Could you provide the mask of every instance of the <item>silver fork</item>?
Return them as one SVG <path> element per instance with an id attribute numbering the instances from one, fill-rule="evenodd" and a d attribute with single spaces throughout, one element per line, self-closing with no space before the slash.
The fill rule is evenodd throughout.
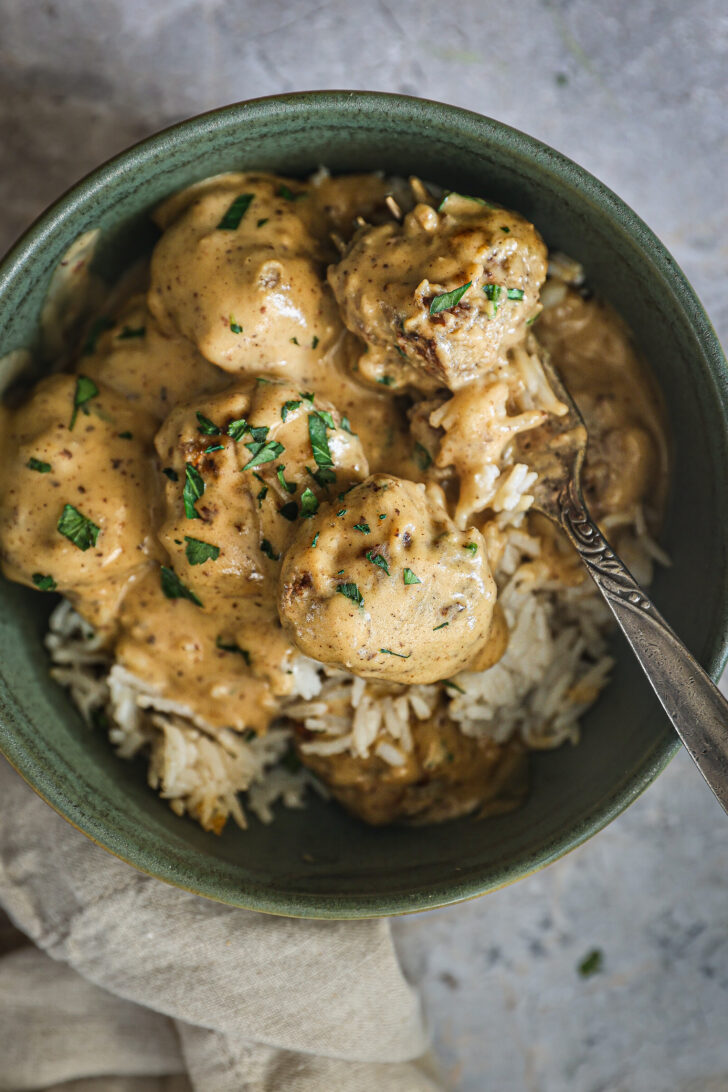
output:
<path id="1" fill-rule="evenodd" d="M 552 416 L 540 430 L 538 447 L 532 446 L 524 433 L 520 450 L 527 446 L 529 465 L 540 474 L 537 482 L 529 491 L 534 495 L 534 507 L 563 528 L 612 612 L 677 733 L 724 810 L 728 813 L 728 702 L 657 610 L 594 523 L 583 499 L 580 482 L 588 435 L 582 416 L 545 352 L 541 359 L 547 379 L 555 395 L 568 409 L 561 417 Z M 546 429 L 549 442 L 541 443 Z"/>

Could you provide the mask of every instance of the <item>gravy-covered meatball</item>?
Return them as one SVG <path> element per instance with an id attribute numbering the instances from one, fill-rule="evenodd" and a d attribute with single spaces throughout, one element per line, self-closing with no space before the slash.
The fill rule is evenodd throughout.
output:
<path id="1" fill-rule="evenodd" d="M 269 176 L 239 174 L 222 176 L 215 183 L 189 195 L 190 201 L 169 225 L 153 251 L 148 305 L 164 332 L 184 334 L 208 360 L 228 371 L 252 374 L 259 372 L 296 376 L 316 356 L 328 348 L 341 329 L 333 300 L 321 276 L 324 252 L 298 212 L 299 201 L 309 201 L 309 192 L 298 183 Z"/>
<path id="2" fill-rule="evenodd" d="M 0 502 L 0 555 L 5 574 L 13 580 L 66 594 L 89 623 L 101 627 L 111 623 L 128 583 L 155 559 L 163 557 L 153 533 L 157 497 L 152 444 L 155 420 L 138 410 L 132 410 L 124 397 L 83 377 L 58 375 L 40 381 L 30 398 L 2 425 L 3 473 Z"/>
<path id="3" fill-rule="evenodd" d="M 319 513 L 299 529 L 285 557 L 280 576 L 279 615 L 297 645 L 308 656 L 363 676 L 413 683 L 439 681 L 464 668 L 488 639 L 497 594 L 480 533 L 475 530 L 458 531 L 440 500 L 437 488 L 379 474 L 355 487 L 341 499 L 321 506 Z"/>
<path id="4" fill-rule="evenodd" d="M 439 212 L 427 204 L 418 204 L 402 222 L 360 229 L 341 261 L 329 268 L 328 277 L 347 327 L 366 341 L 371 350 L 359 360 L 360 373 L 392 386 L 418 375 L 424 381 L 455 390 L 494 368 L 508 347 L 523 337 L 526 321 L 539 311 L 539 289 L 546 275 L 546 247 L 535 228 L 518 214 L 489 206 L 477 199 L 451 194 L 441 203 Z"/>
<path id="5" fill-rule="evenodd" d="M 342 420 L 333 406 L 319 396 L 279 382 L 249 380 L 218 395 L 176 407 L 160 428 L 155 441 L 161 464 L 167 477 L 165 515 L 158 537 L 171 557 L 175 572 L 208 609 L 220 598 L 266 595 L 274 601 L 278 563 L 298 524 L 327 497 L 368 476 L 368 464 L 359 439 L 342 427 Z"/>

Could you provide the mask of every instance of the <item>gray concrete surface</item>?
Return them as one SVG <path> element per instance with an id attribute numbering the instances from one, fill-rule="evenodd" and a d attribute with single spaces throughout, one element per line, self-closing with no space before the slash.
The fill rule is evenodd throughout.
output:
<path id="1" fill-rule="evenodd" d="M 402 91 L 446 101 L 494 116 L 543 139 L 593 171 L 631 204 L 674 252 L 701 296 L 724 342 L 728 334 L 728 230 L 726 206 L 728 11 L 723 0 L 609 0 L 526 0 L 510 5 L 489 0 L 351 2 L 216 0 L 56 0 L 0 0 L 0 250 L 63 188 L 108 155 L 173 120 L 231 101 L 287 90 L 342 87 Z M 398 921 L 394 928 L 405 965 L 423 990 L 438 1050 L 456 1092 L 726 1092 L 728 1088 L 728 825 L 683 754 L 642 799 L 595 840 L 547 870 L 487 899 Z M 603 953 L 603 969 L 587 979 L 576 966 L 595 947 Z"/>

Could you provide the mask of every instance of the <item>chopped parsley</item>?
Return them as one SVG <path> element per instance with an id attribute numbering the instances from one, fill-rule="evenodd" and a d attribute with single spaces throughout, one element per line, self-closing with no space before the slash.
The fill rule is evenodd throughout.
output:
<path id="1" fill-rule="evenodd" d="M 186 517 L 190 519 L 199 519 L 201 518 L 195 507 L 195 502 L 202 497 L 205 491 L 205 483 L 202 477 L 196 468 L 188 462 L 185 467 L 185 483 L 183 491 L 183 499 Z"/>
<path id="2" fill-rule="evenodd" d="M 31 456 L 26 464 L 26 467 L 34 471 L 45 474 L 51 471 L 52 467 L 49 463 Z"/>
<path id="3" fill-rule="evenodd" d="M 524 296 L 524 289 L 510 288 L 507 291 L 507 298 L 511 300 L 523 300 Z"/>
<path id="4" fill-rule="evenodd" d="M 341 508 L 336 514 L 338 518 L 342 517 L 347 513 L 348 509 L 346 508 Z"/>
<path id="5" fill-rule="evenodd" d="M 381 513 L 377 516 L 381 520 L 388 518 L 387 517 L 386 513 Z"/>
<path id="6" fill-rule="evenodd" d="M 255 440 L 245 444 L 246 448 L 251 452 L 252 457 L 245 466 L 241 468 L 243 472 L 255 466 L 261 465 L 273 461 L 281 455 L 285 449 L 282 444 L 276 441 L 267 441 Z M 254 433 L 255 429 L 250 431 Z"/>
<path id="7" fill-rule="evenodd" d="M 141 338 L 146 335 L 146 326 L 132 327 L 125 325 L 122 330 L 117 336 L 117 340 L 127 340 Z"/>
<path id="8" fill-rule="evenodd" d="M 483 291 L 488 300 L 493 303 L 492 314 L 494 316 L 496 315 L 502 291 L 502 286 L 495 284 L 487 284 L 483 286 Z"/>
<path id="9" fill-rule="evenodd" d="M 37 572 L 32 574 L 32 580 L 34 585 L 41 591 L 51 591 L 55 590 L 57 586 L 55 581 L 52 576 Z"/>
<path id="10" fill-rule="evenodd" d="M 298 408 L 302 404 L 301 400 L 288 400 L 283 405 L 281 409 L 281 418 L 284 423 L 287 419 L 288 414 Z"/>
<path id="11" fill-rule="evenodd" d="M 356 435 L 353 431 L 349 420 L 347 416 L 342 416 L 340 428 L 352 435 Z"/>
<path id="12" fill-rule="evenodd" d="M 458 304 L 472 284 L 472 280 L 465 284 L 451 291 L 436 295 L 431 302 L 429 312 L 431 316 L 451 308 Z"/>
<path id="13" fill-rule="evenodd" d="M 420 442 L 415 442 L 413 457 L 421 470 L 425 471 L 432 465 L 433 461 L 431 454 Z"/>
<path id="14" fill-rule="evenodd" d="M 185 551 L 188 562 L 192 565 L 200 565 L 209 560 L 215 561 L 219 557 L 220 551 L 219 547 L 185 535 L 184 539 L 187 545 Z"/>
<path id="15" fill-rule="evenodd" d="M 69 426 L 69 431 L 73 429 L 79 409 L 83 409 L 84 414 L 89 412 L 85 407 L 87 402 L 98 395 L 99 391 L 95 383 L 89 378 L 83 375 L 78 375 L 74 394 L 72 414 Z"/>
<path id="16" fill-rule="evenodd" d="M 168 479 L 174 482 L 178 482 L 179 478 L 178 474 L 173 468 L 169 467 L 165 467 L 162 471 Z"/>
<path id="17" fill-rule="evenodd" d="M 381 554 L 375 553 L 372 551 L 367 551 L 366 555 L 366 559 L 383 570 L 388 575 L 390 575 L 388 564 L 385 558 Z"/>
<path id="18" fill-rule="evenodd" d="M 580 976 L 585 977 L 589 977 L 601 971 L 603 966 L 603 952 L 599 949 L 595 948 L 588 952 L 578 965 L 577 969 Z"/>
<path id="19" fill-rule="evenodd" d="M 212 453 L 220 450 L 224 450 L 224 444 L 214 444 L 207 447 L 203 450 L 203 453 L 206 454 Z"/>
<path id="20" fill-rule="evenodd" d="M 439 630 L 448 626 L 450 623 L 446 621 L 433 628 L 433 632 Z"/>
<path id="21" fill-rule="evenodd" d="M 71 541 L 80 550 L 85 551 L 96 544 L 101 529 L 73 506 L 66 503 L 57 524 L 58 531 Z"/>
<path id="22" fill-rule="evenodd" d="M 413 654 L 411 653 L 406 655 L 398 653 L 392 650 L 385 648 L 380 648 L 380 653 L 386 654 L 400 658 L 407 659 Z"/>
<path id="23" fill-rule="evenodd" d="M 262 502 L 268 494 L 268 487 L 265 483 L 264 480 L 257 472 L 253 471 L 253 476 L 262 483 L 262 487 L 257 495 L 256 499 L 258 503 L 258 507 L 262 508 Z"/>
<path id="24" fill-rule="evenodd" d="M 179 578 L 173 570 L 165 566 L 160 566 L 160 573 L 161 587 L 164 595 L 170 599 L 176 599 L 180 598 L 188 600 L 199 606 L 202 606 L 202 602 Z"/>
<path id="25" fill-rule="evenodd" d="M 478 547 L 477 543 L 472 542 L 468 542 L 470 543 L 465 544 L 464 548 L 473 554 L 477 553 Z"/>
<path id="26" fill-rule="evenodd" d="M 532 325 L 535 323 L 539 316 L 540 315 L 536 314 L 527 319 L 525 324 L 528 326 Z"/>
<path id="27" fill-rule="evenodd" d="M 250 667 L 251 661 L 250 653 L 247 650 L 242 648 L 237 644 L 232 642 L 228 643 L 223 640 L 221 636 L 216 637 L 216 646 L 219 650 L 227 652 L 234 653 L 241 655 L 245 661 L 246 665 Z"/>
<path id="28" fill-rule="evenodd" d="M 292 522 L 296 520 L 298 516 L 298 504 L 294 501 L 290 501 L 284 505 L 278 510 L 280 515 Z"/>
<path id="29" fill-rule="evenodd" d="M 286 184 L 281 184 L 277 192 L 277 195 L 291 202 L 303 199 L 307 196 L 306 193 L 294 193 Z"/>
<path id="30" fill-rule="evenodd" d="M 314 335 L 312 341 L 311 348 L 315 350 L 319 344 L 319 340 L 318 336 Z"/>
<path id="31" fill-rule="evenodd" d="M 329 411 L 320 410 L 315 412 L 322 418 L 329 429 L 334 430 L 336 429 L 336 425 L 332 416 Z"/>
<path id="32" fill-rule="evenodd" d="M 306 487 L 301 496 L 301 518 L 310 518 L 317 512 L 319 505 L 319 500 L 310 488 Z"/>
<path id="33" fill-rule="evenodd" d="M 377 378 L 377 383 L 381 384 L 388 387 L 394 383 L 394 378 L 388 375 L 384 375 Z"/>
<path id="34" fill-rule="evenodd" d="M 294 336 L 290 338 L 290 342 L 295 345 L 299 347 L 299 343 L 297 337 Z"/>
<path id="35" fill-rule="evenodd" d="M 284 476 L 285 465 L 279 465 L 277 468 L 277 477 L 280 484 L 284 491 L 290 494 L 295 493 L 298 487 L 295 483 L 286 480 Z"/>
<path id="36" fill-rule="evenodd" d="M 196 415 L 198 422 L 198 431 L 204 435 L 215 436 L 221 434 L 221 429 L 217 426 L 208 418 L 197 410 Z"/>
<path id="37" fill-rule="evenodd" d="M 317 532 L 313 539 L 311 543 L 311 548 L 316 548 L 317 544 L 320 534 L 320 532 Z"/>
<path id="38" fill-rule="evenodd" d="M 124 439 L 130 440 L 133 439 L 133 435 L 131 431 L 128 430 L 118 433 L 118 437 Z"/>
<path id="39" fill-rule="evenodd" d="M 81 351 L 81 355 L 92 355 L 95 351 L 98 340 L 102 333 L 107 330 L 113 328 L 114 324 L 113 320 L 109 316 L 102 315 L 95 319 L 91 324 L 89 328 L 86 340 L 83 345 Z"/>
<path id="40" fill-rule="evenodd" d="M 404 584 L 407 585 L 421 584 L 422 582 L 410 568 L 404 567 Z"/>
<path id="41" fill-rule="evenodd" d="M 333 467 L 333 461 L 330 451 L 326 433 L 327 425 L 326 419 L 316 412 L 308 414 L 308 429 L 313 455 L 318 467 L 328 468 Z"/>
<path id="42" fill-rule="evenodd" d="M 247 211 L 255 195 L 250 193 L 237 196 L 228 208 L 225 214 L 217 225 L 217 230 L 226 230 L 233 231 L 237 229 L 243 217 Z"/>
<path id="43" fill-rule="evenodd" d="M 354 525 L 354 529 L 359 531 L 362 533 L 367 535 L 371 533 L 371 529 L 368 523 L 362 522 Z"/>
<path id="44" fill-rule="evenodd" d="M 263 538 L 261 544 L 261 551 L 272 560 L 276 561 L 280 560 L 280 555 L 276 554 L 270 542 L 265 538 Z"/>
<path id="45" fill-rule="evenodd" d="M 232 333 L 237 334 L 243 333 L 243 329 L 242 325 L 235 321 L 234 316 L 230 315 L 229 322 L 229 327 Z"/>
<path id="46" fill-rule="evenodd" d="M 227 435 L 231 437 L 235 442 L 239 442 L 247 431 L 248 427 L 247 422 L 245 418 L 240 418 L 229 422 L 226 429 Z"/>
<path id="47" fill-rule="evenodd" d="M 452 688 L 462 694 L 465 694 L 465 690 L 464 690 L 457 684 L 451 680 L 443 680 L 442 685 L 448 688 Z"/>
<path id="48" fill-rule="evenodd" d="M 360 607 L 362 607 L 364 600 L 356 584 L 354 583 L 341 583 L 337 585 L 336 592 L 342 595 L 356 603 Z"/>
<path id="49" fill-rule="evenodd" d="M 269 426 L 248 426 L 248 430 L 250 433 L 252 440 L 259 443 L 265 441 L 269 432 Z"/>
<path id="50" fill-rule="evenodd" d="M 321 487 L 326 488 L 328 485 L 336 482 L 336 473 L 331 469 L 326 468 L 318 469 L 314 472 L 309 467 L 305 467 L 307 472 Z"/>
<path id="51" fill-rule="evenodd" d="M 510 233 L 510 228 L 504 225 L 501 225 L 500 228 L 504 233 Z"/>
<path id="52" fill-rule="evenodd" d="M 301 398 L 313 404 L 315 397 L 315 392 L 298 392 L 301 394 Z"/>
<path id="53" fill-rule="evenodd" d="M 266 224 L 268 222 L 269 218 L 265 217 L 267 218 L 262 218 L 257 221 L 257 227 L 259 228 Z"/>

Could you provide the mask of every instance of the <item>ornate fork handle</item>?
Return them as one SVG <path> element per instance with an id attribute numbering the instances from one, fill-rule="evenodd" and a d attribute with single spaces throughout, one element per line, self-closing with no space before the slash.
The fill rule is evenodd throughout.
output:
<path id="1" fill-rule="evenodd" d="M 728 813 L 728 702 L 655 608 L 591 519 L 575 484 L 572 479 L 559 496 L 559 512 L 560 522 L 614 615 L 679 736 L 724 810 Z"/>

